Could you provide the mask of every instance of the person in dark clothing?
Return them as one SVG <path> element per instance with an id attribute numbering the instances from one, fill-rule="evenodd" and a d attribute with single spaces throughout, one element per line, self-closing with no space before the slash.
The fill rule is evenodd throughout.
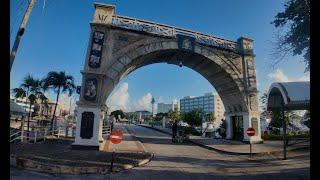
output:
<path id="1" fill-rule="evenodd" d="M 178 127 L 177 122 L 175 121 L 172 126 L 172 142 L 173 142 L 176 136 Z"/>

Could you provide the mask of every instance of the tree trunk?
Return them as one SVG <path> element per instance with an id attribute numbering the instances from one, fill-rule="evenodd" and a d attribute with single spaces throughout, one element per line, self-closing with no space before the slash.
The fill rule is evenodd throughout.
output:
<path id="1" fill-rule="evenodd" d="M 54 111 L 52 117 L 51 123 L 51 127 L 50 129 L 52 132 L 53 128 L 54 130 L 53 123 L 55 116 L 56 110 L 58 103 L 60 91 L 60 87 L 59 85 L 58 89 L 56 101 Z"/>

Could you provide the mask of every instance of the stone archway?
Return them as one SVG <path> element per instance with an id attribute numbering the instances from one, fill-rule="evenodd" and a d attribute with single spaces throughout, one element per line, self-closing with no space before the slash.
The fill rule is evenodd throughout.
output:
<path id="1" fill-rule="evenodd" d="M 91 30 L 90 41 L 83 71 L 81 71 L 83 76 L 80 100 L 77 103 L 77 131 L 74 146 L 98 146 L 101 138 L 101 122 L 106 108 L 105 103 L 111 92 L 121 79 L 138 68 L 151 64 L 158 63 L 165 63 L 178 65 L 181 63 L 185 66 L 195 70 L 208 80 L 215 88 L 222 100 L 226 110 L 227 138 L 232 139 L 232 116 L 240 116 L 243 118 L 243 129 L 245 130 L 251 126 L 251 119 L 255 119 L 255 125 L 260 126 L 260 121 L 257 96 L 255 71 L 254 64 L 254 56 L 252 48 L 252 39 L 242 37 L 235 42 L 197 33 L 182 29 L 178 30 L 172 28 L 171 34 L 166 34 L 169 28 L 165 25 L 157 24 L 153 26 L 151 22 L 124 17 L 116 16 L 114 13 L 115 6 L 95 4 L 96 9 L 93 21 L 91 24 Z M 93 133 L 92 137 L 86 139 L 89 135 L 82 137 L 80 131 L 87 131 L 85 125 L 92 121 Z M 261 141 L 260 132 L 260 127 L 255 136 L 249 137 L 244 133 L 243 141 L 250 141 L 257 142 Z M 93 112 L 94 116 L 90 116 L 92 120 L 87 120 L 85 115 L 84 119 L 82 114 L 88 114 L 88 112 Z M 157 31 L 143 29 L 152 27 L 159 30 Z M 142 26 L 142 28 L 135 28 L 134 23 L 138 26 Z M 210 40 L 204 41 L 205 37 Z"/>

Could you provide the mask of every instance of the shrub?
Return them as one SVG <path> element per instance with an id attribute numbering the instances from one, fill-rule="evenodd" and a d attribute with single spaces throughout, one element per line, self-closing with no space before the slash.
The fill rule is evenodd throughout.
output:
<path id="1" fill-rule="evenodd" d="M 190 134 L 198 136 L 201 134 L 193 127 L 183 127 L 184 130 L 186 135 Z"/>
<path id="2" fill-rule="evenodd" d="M 266 134 L 262 134 L 261 137 L 264 140 L 283 140 L 283 135 L 279 135 L 269 134 L 271 135 Z M 305 134 L 287 134 L 287 138 L 288 140 L 292 139 L 301 138 L 310 138 L 310 135 L 307 133 L 303 133 Z"/>

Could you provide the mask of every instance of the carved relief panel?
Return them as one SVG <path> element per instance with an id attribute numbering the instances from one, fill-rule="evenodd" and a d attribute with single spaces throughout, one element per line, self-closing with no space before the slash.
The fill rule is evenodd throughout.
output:
<path id="1" fill-rule="evenodd" d="M 92 77 L 85 79 L 84 95 L 85 96 L 83 96 L 85 100 L 90 101 L 96 101 L 97 95 L 98 84 L 98 80 L 96 78 Z"/>
<path id="2" fill-rule="evenodd" d="M 102 32 L 98 31 L 94 31 L 93 34 L 92 42 L 90 52 L 88 64 L 90 68 L 99 68 L 101 66 L 102 50 L 104 40 L 105 36 L 106 35 Z"/>

